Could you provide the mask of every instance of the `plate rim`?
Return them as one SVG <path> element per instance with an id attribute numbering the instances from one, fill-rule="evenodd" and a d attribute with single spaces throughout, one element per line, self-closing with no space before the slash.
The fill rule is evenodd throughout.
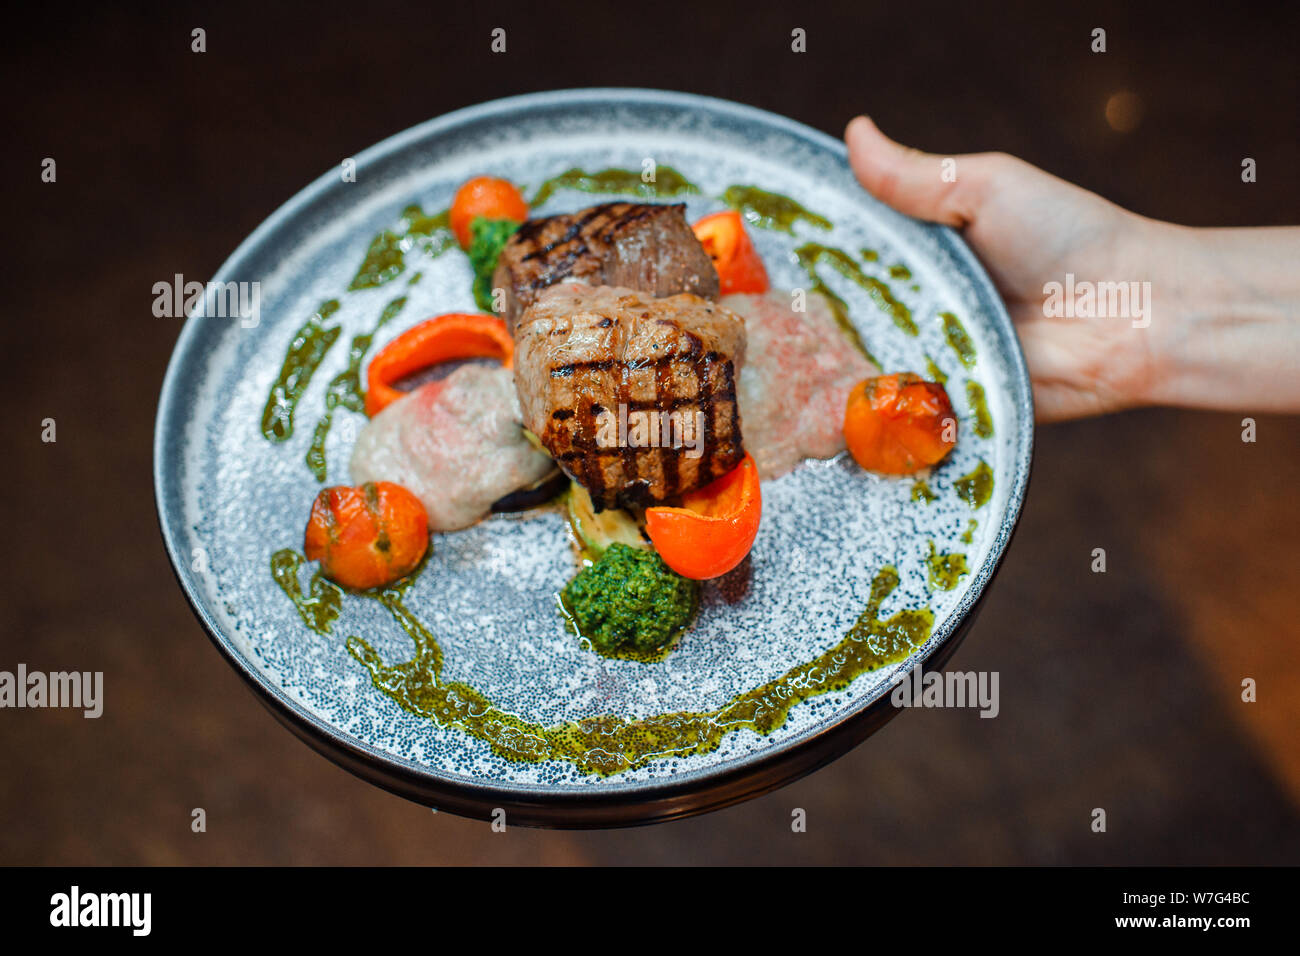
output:
<path id="1" fill-rule="evenodd" d="M 194 348 L 199 319 L 191 314 L 176 338 L 160 390 L 153 442 L 153 478 L 156 515 L 170 565 L 193 613 L 216 648 L 280 722 L 335 764 L 401 797 L 465 816 L 487 820 L 500 807 L 514 825 L 566 828 L 598 828 L 652 823 L 719 809 L 776 789 L 842 756 L 897 714 L 886 693 L 860 703 L 809 734 L 739 757 L 716 770 L 705 769 L 676 780 L 670 777 L 597 788 L 549 790 L 495 780 L 455 781 L 338 729 L 296 701 L 238 652 L 201 599 L 188 562 L 180 556 L 177 532 L 164 509 L 179 469 L 165 468 L 168 445 L 183 433 L 185 421 L 180 408 L 181 368 Z M 927 672 L 943 665 L 968 633 L 1018 526 L 1032 470 L 1034 427 L 1033 395 L 1024 356 L 1012 321 L 987 272 L 958 233 L 947 226 L 921 222 L 958 261 L 977 299 L 990 306 L 993 330 L 1005 354 L 1014 394 L 1010 401 L 1023 411 L 1013 446 L 1012 488 L 989 551 L 947 622 L 950 629 L 918 663 Z M 703 109 L 785 132 L 830 152 L 847 166 L 847 147 L 824 132 L 777 113 L 713 96 L 645 88 L 597 87 L 534 92 L 486 101 L 437 116 L 385 138 L 355 155 L 358 172 L 414 143 L 452 127 L 529 107 L 576 106 L 584 102 L 624 106 L 635 104 Z M 337 185 L 337 169 L 329 169 L 297 192 L 259 224 L 218 267 L 211 281 L 227 281 L 237 265 L 285 223 Z M 862 202 L 887 208 L 863 189 Z"/>

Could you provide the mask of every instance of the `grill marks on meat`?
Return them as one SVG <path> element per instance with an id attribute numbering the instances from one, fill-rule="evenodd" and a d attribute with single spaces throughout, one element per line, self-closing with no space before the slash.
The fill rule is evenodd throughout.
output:
<path id="1" fill-rule="evenodd" d="M 737 465 L 744 455 L 736 388 L 744 351 L 744 320 L 706 300 L 718 297 L 718 277 L 711 261 L 685 219 L 685 206 L 612 201 L 577 212 L 524 222 L 501 253 L 493 284 L 506 290 L 505 319 L 516 341 L 515 375 L 525 422 L 566 472 L 587 488 L 597 508 L 659 503 L 702 486 Z"/>
<path id="2" fill-rule="evenodd" d="M 551 370 L 551 377 L 578 377 L 572 387 L 578 407 L 552 411 L 549 447 L 565 449 L 556 453 L 557 460 L 606 505 L 661 501 L 700 486 L 723 472 L 714 472 L 715 456 L 724 461 L 723 471 L 729 470 L 744 452 L 736 453 L 740 426 L 732 364 L 715 351 L 704 351 L 699 338 L 689 335 L 690 345 L 683 351 L 665 355 L 640 366 L 640 370 L 652 372 L 655 394 L 673 395 L 669 400 L 633 398 L 632 369 L 628 363 L 594 362 L 567 365 Z M 585 404 L 579 394 L 599 392 L 613 383 L 619 407 L 631 412 L 679 413 L 691 416 L 688 437 L 699 442 L 699 461 L 687 457 L 688 447 L 663 446 L 653 455 L 626 444 L 616 448 L 602 448 L 597 440 L 598 417 L 607 410 L 598 400 Z M 662 442 L 662 424 L 654 436 Z M 694 417 L 697 410 L 705 412 L 701 418 Z M 719 441 L 726 445 L 719 456 Z"/>
<path id="3" fill-rule="evenodd" d="M 629 289 L 609 286 L 589 287 L 568 283 L 546 291 L 524 315 L 516 330 L 515 374 L 525 421 L 565 471 L 587 488 L 598 507 L 655 504 L 695 489 L 731 470 L 743 457 L 740 414 L 736 396 L 737 370 L 744 356 L 744 320 L 727 310 L 688 293 L 659 299 Z M 662 425 L 652 431 L 654 447 L 634 447 L 629 440 L 608 444 L 610 421 L 618 422 L 622 410 L 628 419 L 626 438 L 633 438 L 637 413 L 677 414 L 669 439 L 686 437 L 678 448 L 663 441 Z M 675 431 L 683 421 L 691 431 Z"/>
<path id="4" fill-rule="evenodd" d="M 512 332 L 521 315 L 546 288 L 567 280 L 579 280 L 594 286 L 619 286 L 661 297 L 687 292 L 709 299 L 717 299 L 719 285 L 715 268 L 684 217 L 685 204 L 663 205 L 613 201 L 576 212 L 527 221 L 515 233 L 501 253 L 492 285 L 505 290 L 505 321 Z"/>

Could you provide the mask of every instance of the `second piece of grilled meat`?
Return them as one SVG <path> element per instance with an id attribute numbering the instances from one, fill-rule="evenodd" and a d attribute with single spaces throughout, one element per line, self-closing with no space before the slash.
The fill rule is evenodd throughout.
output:
<path id="1" fill-rule="evenodd" d="M 659 298 L 685 292 L 716 300 L 720 284 L 712 262 L 684 218 L 684 204 L 662 205 L 613 201 L 576 212 L 527 221 L 521 225 L 501 253 L 493 281 L 494 287 L 505 289 L 504 319 L 512 334 L 520 316 L 546 288 L 566 280 L 580 280 L 590 285 L 624 286 Z"/>
<path id="2" fill-rule="evenodd" d="M 525 424 L 570 476 L 587 488 L 597 508 L 660 503 L 700 487 L 737 466 L 744 454 L 735 386 L 746 344 L 743 318 L 691 293 L 659 299 L 628 288 L 567 283 L 546 290 L 521 317 L 515 331 L 515 377 Z"/>

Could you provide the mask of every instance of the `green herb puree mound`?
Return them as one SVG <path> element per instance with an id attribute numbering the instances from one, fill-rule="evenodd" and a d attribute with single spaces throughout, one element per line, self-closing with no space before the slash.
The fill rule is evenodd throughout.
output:
<path id="1" fill-rule="evenodd" d="M 481 310 L 492 313 L 492 278 L 501 252 L 520 224 L 510 219 L 487 219 L 477 216 L 471 223 L 471 243 L 467 253 L 474 271 L 473 292 L 476 303 Z"/>
<path id="2" fill-rule="evenodd" d="M 698 604 L 699 584 L 672 572 L 656 552 L 637 549 L 621 543 L 612 543 L 596 563 L 582 570 L 566 585 L 560 595 L 562 606 L 581 635 L 590 640 L 595 650 L 604 655 L 646 654 L 661 648 L 690 623 Z"/>

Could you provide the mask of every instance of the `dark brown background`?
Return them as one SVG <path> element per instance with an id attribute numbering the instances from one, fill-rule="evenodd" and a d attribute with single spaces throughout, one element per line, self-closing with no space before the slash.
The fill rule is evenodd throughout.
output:
<path id="1" fill-rule="evenodd" d="M 1258 444 L 1240 442 L 1242 415 L 1148 411 L 1041 429 L 1024 522 L 982 616 L 951 666 L 1001 671 L 1002 715 L 994 721 L 957 711 L 908 712 L 837 764 L 770 796 L 703 818 L 634 831 L 576 834 L 509 830 L 429 812 L 364 784 L 315 755 L 276 724 L 208 643 L 172 580 L 157 532 L 150 477 L 153 410 L 178 324 L 150 315 L 154 281 L 210 275 L 247 232 L 312 178 L 377 140 L 453 108 L 520 91 L 590 85 L 650 86 L 715 94 L 780 112 L 835 134 L 860 110 L 902 141 L 940 152 L 1007 149 L 1142 213 L 1194 225 L 1286 224 L 1298 221 L 1296 19 L 1221 8 L 1134 10 L 1129 3 L 1069 14 L 1037 2 L 998 9 L 855 2 L 818 9 L 807 3 L 690 6 L 680 17 L 660 3 L 512 10 L 497 4 L 318 3 L 287 13 L 264 3 L 223 4 L 220 12 L 56 10 L 47 22 L 9 22 L 4 37 L 6 239 L 4 429 L 7 473 L 0 668 L 104 670 L 106 711 L 98 722 L 60 711 L 0 711 L 0 863 L 702 862 L 1057 863 L 1294 863 L 1300 860 L 1296 549 L 1300 466 L 1295 418 L 1259 416 Z M 1140 96 L 1144 114 L 1135 131 L 1117 134 L 1103 120 L 1107 98 L 1124 88 Z M 507 28 L 509 53 L 489 54 L 489 30 Z M 1092 27 L 1107 28 L 1109 53 L 1088 52 Z M 789 53 L 791 27 L 808 30 L 808 53 Z M 1239 702 L 1242 677 L 1258 679 L 1259 703 Z M 1091 808 L 1108 809 L 1109 833 L 1089 831 Z M 1092 548 L 1107 549 L 1109 573 L 1089 573 Z M 1258 159 L 1258 183 L 1240 182 L 1242 157 Z M 38 181 L 44 156 L 58 160 L 57 184 Z M 790 833 L 791 808 L 807 809 L 808 833 Z M 208 53 L 189 52 L 193 26 L 206 28 Z M 57 419 L 58 443 L 40 442 L 42 418 Z M 208 832 L 190 832 L 190 809 L 207 810 Z"/>

